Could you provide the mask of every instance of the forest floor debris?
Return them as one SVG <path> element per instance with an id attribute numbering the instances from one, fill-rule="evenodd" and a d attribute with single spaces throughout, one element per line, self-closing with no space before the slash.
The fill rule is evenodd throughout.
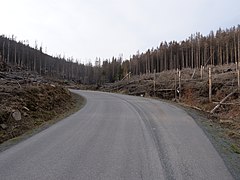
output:
<path id="1" fill-rule="evenodd" d="M 60 83 L 49 80 L 38 75 L 38 74 L 21 69 L 14 69 L 0 62 L 0 144 L 8 140 L 19 136 L 38 127 L 71 111 L 75 108 L 80 106 L 83 102 L 83 99 L 81 99 L 72 94 L 68 89 L 63 86 L 59 85 Z"/>

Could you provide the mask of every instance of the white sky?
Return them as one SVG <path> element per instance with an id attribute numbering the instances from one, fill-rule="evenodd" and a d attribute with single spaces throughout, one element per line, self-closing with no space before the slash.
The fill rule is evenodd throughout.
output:
<path id="1" fill-rule="evenodd" d="M 204 35 L 208 34 L 212 30 L 216 31 L 219 27 L 228 28 L 240 24 L 240 0 L 106 0 L 102 1 L 98 0 L 0 0 L 0 33 L 9 36 L 13 34 L 17 36 L 17 40 L 29 40 L 31 47 L 37 41 L 39 47 L 42 43 L 44 51 L 46 46 L 49 55 L 64 54 L 68 57 L 72 56 L 84 62 L 91 60 L 94 61 L 96 57 L 104 58 L 109 58 L 123 54 L 124 58 L 129 58 L 130 55 L 136 54 L 137 50 L 142 52 L 153 47 L 157 47 L 161 41 L 168 41 L 175 40 L 179 41 L 184 40 L 193 33 L 200 32 Z"/>

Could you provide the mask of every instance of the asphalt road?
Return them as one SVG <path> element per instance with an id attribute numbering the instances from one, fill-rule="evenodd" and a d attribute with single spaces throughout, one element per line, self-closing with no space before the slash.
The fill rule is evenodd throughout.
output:
<path id="1" fill-rule="evenodd" d="M 135 97 L 97 92 L 75 91 L 83 96 L 87 99 L 87 104 L 78 112 L 24 141 L 0 153 L 0 180 L 9 179 L 15 180 L 18 179 L 59 179 L 106 180 L 120 180 L 124 179 L 129 180 L 188 179 L 212 179 L 220 180 L 232 178 L 223 161 L 203 132 L 186 112 L 172 105 L 162 102 L 139 97 Z"/>

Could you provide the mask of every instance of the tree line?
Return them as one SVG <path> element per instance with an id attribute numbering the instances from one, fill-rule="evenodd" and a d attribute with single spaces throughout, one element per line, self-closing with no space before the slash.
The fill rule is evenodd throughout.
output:
<path id="1" fill-rule="evenodd" d="M 211 31 L 206 37 L 199 33 L 193 34 L 185 40 L 179 42 L 175 41 L 167 42 L 161 42 L 159 47 L 150 49 L 140 54 L 139 51 L 128 60 L 124 60 L 121 56 L 103 60 L 96 58 L 94 66 L 91 62 L 86 64 L 80 63 L 76 60 L 72 58 L 67 58 L 61 55 L 51 56 L 43 52 L 43 48 L 35 43 L 35 47 L 30 47 L 28 41 L 17 41 L 15 37 L 0 36 L 0 58 L 8 64 L 14 66 L 30 71 L 38 72 L 41 75 L 62 79 L 71 80 L 85 84 L 99 84 L 112 82 L 120 80 L 127 74 L 130 72 L 134 75 L 138 75 L 147 73 L 160 72 L 168 70 L 187 68 L 200 68 L 201 66 L 214 65 L 220 65 L 240 62 L 240 24 L 239 26 L 224 30 L 220 29 L 215 32 Z"/>
<path id="2" fill-rule="evenodd" d="M 176 69 L 189 68 L 200 68 L 201 66 L 214 65 L 220 65 L 240 62 L 240 26 L 234 27 L 224 30 L 220 29 L 215 32 L 211 31 L 206 37 L 199 33 L 194 34 L 185 40 L 180 42 L 172 41 L 168 43 L 166 42 L 161 42 L 159 46 L 155 49 L 149 49 L 144 53 L 134 55 L 130 60 L 130 70 L 132 73 L 137 75 L 147 73 L 159 72 Z"/>

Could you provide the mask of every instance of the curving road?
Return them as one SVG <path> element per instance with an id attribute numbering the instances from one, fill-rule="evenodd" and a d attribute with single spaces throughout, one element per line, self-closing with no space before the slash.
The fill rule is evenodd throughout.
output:
<path id="1" fill-rule="evenodd" d="M 214 148 L 204 133 L 187 113 L 180 109 L 169 104 L 160 101 L 144 98 L 98 92 L 80 91 L 73 91 L 79 93 L 87 99 L 87 104 L 78 112 L 24 141 L 16 145 L 5 151 L 0 153 L 0 180 L 9 179 L 15 180 L 18 179 L 59 179 L 106 180 L 144 180 L 171 179 L 217 179 L 215 180 L 232 179 L 231 175 L 225 166 L 223 161 Z"/>

